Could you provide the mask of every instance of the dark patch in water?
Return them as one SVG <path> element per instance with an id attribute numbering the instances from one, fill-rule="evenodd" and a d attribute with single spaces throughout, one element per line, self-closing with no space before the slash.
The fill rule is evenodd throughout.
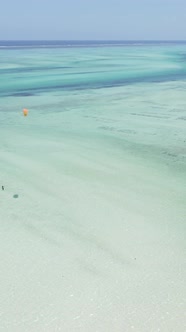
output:
<path id="1" fill-rule="evenodd" d="M 17 97 L 21 97 L 34 96 L 35 94 L 34 93 L 24 92 L 19 92 L 21 93 L 16 93 L 8 95 L 9 96 Z"/>
<path id="2" fill-rule="evenodd" d="M 15 73 L 22 73 L 35 72 L 40 71 L 53 70 L 51 71 L 55 70 L 64 69 L 69 69 L 73 67 L 65 66 L 55 66 L 57 67 L 52 66 L 38 67 L 34 67 L 34 66 L 32 67 L 14 68 L 0 69 L 0 73 L 5 74 L 12 73 L 10 74 Z"/>
<path id="3" fill-rule="evenodd" d="M 167 119 L 170 117 L 166 116 L 161 116 L 149 114 L 137 113 L 130 113 L 131 115 L 145 117 L 150 117 L 160 119 L 158 118 L 163 119 Z"/>
<path id="4" fill-rule="evenodd" d="M 172 153 L 167 151 L 163 151 L 165 152 L 162 152 L 162 154 L 167 155 L 167 156 L 172 158 L 176 158 L 179 156 L 175 153 Z"/>
<path id="5" fill-rule="evenodd" d="M 14 198 L 18 198 L 20 196 L 18 194 L 14 194 L 13 197 Z"/>
<path id="6" fill-rule="evenodd" d="M 122 129 L 106 126 L 100 126 L 97 128 L 104 130 L 112 131 L 116 132 L 120 132 L 126 134 L 136 134 L 136 131 L 128 129 Z"/>
<path id="7" fill-rule="evenodd" d="M 184 117 L 178 117 L 177 120 L 181 120 L 186 121 L 186 117 L 182 116 Z"/>

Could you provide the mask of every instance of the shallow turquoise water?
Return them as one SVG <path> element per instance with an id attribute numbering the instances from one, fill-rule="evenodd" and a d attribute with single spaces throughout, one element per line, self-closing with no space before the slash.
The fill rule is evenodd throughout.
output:
<path id="1" fill-rule="evenodd" d="M 3 83 L 0 90 L 1 95 L 22 94 L 37 94 L 46 92 L 57 91 L 61 92 L 65 90 L 82 90 L 92 88 L 98 88 L 120 86 L 143 82 L 152 82 L 154 81 L 161 82 L 173 80 L 185 79 L 186 72 L 185 59 L 185 45 L 170 47 L 147 46 L 141 47 L 121 47 L 85 48 L 39 49 L 31 49 L 1 50 L 2 65 L 1 70 L 1 75 Z"/>
<path id="2" fill-rule="evenodd" d="M 185 97 L 186 79 L 186 45 L 154 45 L 114 47 L 0 49 L 0 127 L 0 149 L 1 183 L 6 187 L 1 193 L 0 219 L 2 255 L 1 264 L 1 294 L 0 307 L 2 315 L 0 326 L 3 331 L 83 331 L 157 331 L 184 330 L 185 278 L 184 255 L 185 251 L 186 185 L 186 101 Z M 21 111 L 25 107 L 29 109 L 29 116 L 24 118 Z"/>

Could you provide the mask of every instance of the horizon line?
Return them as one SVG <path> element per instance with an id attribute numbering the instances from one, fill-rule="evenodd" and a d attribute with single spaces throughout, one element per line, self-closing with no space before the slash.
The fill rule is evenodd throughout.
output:
<path id="1" fill-rule="evenodd" d="M 186 42 L 186 39 L 0 39 L 0 41 L 71 41 L 75 42 L 82 41 L 111 41 L 115 42 L 120 41 L 120 42 L 124 41 L 124 42 L 126 41 L 131 42 L 129 41 L 136 42 L 150 41 L 157 42 L 178 42 L 178 41 L 182 42 Z"/>

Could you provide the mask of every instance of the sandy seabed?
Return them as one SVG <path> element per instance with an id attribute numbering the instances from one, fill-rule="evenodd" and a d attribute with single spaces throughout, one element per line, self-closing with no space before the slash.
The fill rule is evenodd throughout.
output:
<path id="1" fill-rule="evenodd" d="M 5 98 L 0 113 L 1 126 L 0 135 L 0 185 L 4 185 L 5 190 L 0 191 L 0 241 L 1 245 L 0 274 L 0 332 L 52 332 L 56 331 L 73 332 L 121 332 L 125 331 L 148 332 L 162 331 L 185 332 L 185 290 L 185 230 L 186 208 L 184 121 L 185 111 L 184 90 L 185 82 L 137 86 L 133 87 L 121 87 L 76 94 L 56 95 L 52 93 L 42 97 Z M 23 117 L 21 111 L 22 104 L 30 109 L 28 117 Z M 172 90 L 175 96 L 171 100 Z"/>

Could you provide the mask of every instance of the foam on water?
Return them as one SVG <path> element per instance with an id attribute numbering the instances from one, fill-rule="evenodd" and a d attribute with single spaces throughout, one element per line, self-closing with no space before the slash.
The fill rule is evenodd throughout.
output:
<path id="1" fill-rule="evenodd" d="M 184 266 L 186 198 L 185 174 L 186 166 L 186 144 L 185 140 L 186 114 L 184 61 L 180 62 L 180 54 L 186 52 L 184 45 L 154 47 L 150 46 L 142 47 L 105 48 L 45 49 L 3 50 L 0 54 L 3 80 L 0 84 L 1 103 L 0 108 L 0 163 L 1 184 L 6 189 L 0 192 L 0 228 L 1 256 L 0 309 L 1 313 L 0 328 L 4 332 L 20 331 L 48 332 L 53 331 L 109 332 L 118 331 L 185 331 L 185 270 Z M 161 83 L 152 83 L 152 77 L 158 73 L 162 78 Z M 29 108 L 29 116 L 25 118 L 21 114 L 24 107 Z M 118 78 L 122 81 L 120 86 L 110 87 Z M 132 77 L 131 83 L 123 85 L 122 80 Z M 76 89 L 83 82 L 86 88 Z M 65 89 L 68 80 L 71 89 Z M 148 76 L 148 83 L 143 80 Z M 173 72 L 176 78 L 172 81 Z M 182 70 L 181 81 L 179 74 Z"/>

